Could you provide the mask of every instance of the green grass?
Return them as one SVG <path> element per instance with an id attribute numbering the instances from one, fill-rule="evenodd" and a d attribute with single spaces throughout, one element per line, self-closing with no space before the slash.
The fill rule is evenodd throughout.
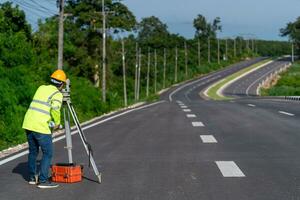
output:
<path id="1" fill-rule="evenodd" d="M 287 71 L 280 75 L 282 77 L 278 80 L 277 84 L 269 89 L 263 89 L 261 90 L 261 94 L 264 96 L 300 96 L 300 63 L 299 61 L 295 63 L 294 63 Z"/>
<path id="2" fill-rule="evenodd" d="M 208 97 L 214 100 L 228 100 L 233 99 L 225 96 L 222 96 L 217 93 L 220 88 L 221 88 L 226 84 L 236 78 L 252 70 L 269 61 L 270 61 L 269 59 L 267 60 L 265 60 L 250 66 L 231 75 L 221 80 L 216 83 L 209 89 L 207 93 Z"/>
<path id="3" fill-rule="evenodd" d="M 223 85 L 227 83 L 227 80 L 226 79 L 222 79 L 222 80 L 218 82 L 212 87 L 208 90 L 207 94 L 209 97 L 210 98 L 214 100 L 227 100 L 231 99 L 231 98 L 218 95 L 217 92 Z"/>

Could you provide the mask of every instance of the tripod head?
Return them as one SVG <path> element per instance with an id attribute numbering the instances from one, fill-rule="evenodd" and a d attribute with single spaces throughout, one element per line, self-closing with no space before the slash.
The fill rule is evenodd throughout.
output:
<path id="1" fill-rule="evenodd" d="M 68 102 L 68 101 L 70 102 L 71 101 L 70 94 L 71 83 L 69 79 L 66 80 L 66 85 L 64 89 L 62 90 L 63 98 L 63 102 Z"/>

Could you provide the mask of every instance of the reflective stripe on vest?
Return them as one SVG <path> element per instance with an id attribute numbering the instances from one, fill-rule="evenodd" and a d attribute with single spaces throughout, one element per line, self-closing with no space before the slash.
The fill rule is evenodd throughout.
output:
<path id="1" fill-rule="evenodd" d="M 38 100 L 34 100 L 36 99 L 32 100 L 32 102 L 44 105 L 50 107 L 52 106 L 47 102 L 42 101 Z"/>
<path id="2" fill-rule="evenodd" d="M 50 104 L 52 97 L 57 94 L 61 92 L 59 91 L 57 91 L 55 92 L 48 97 L 48 103 Z"/>
<path id="3" fill-rule="evenodd" d="M 48 97 L 48 101 L 46 102 L 39 100 L 33 99 L 32 102 L 47 106 L 47 107 L 51 108 L 55 110 L 58 110 L 59 108 L 59 106 L 53 107 L 52 107 L 50 103 L 53 96 L 59 93 L 61 91 L 57 91 L 55 92 Z M 35 106 L 30 106 L 29 109 L 45 114 L 50 115 L 50 112 L 44 110 L 39 108 L 33 107 Z M 60 103 L 62 102 L 58 100 L 54 100 L 52 101 L 56 101 Z"/>
<path id="4" fill-rule="evenodd" d="M 37 108 L 31 106 L 30 108 L 29 106 L 29 109 L 42 113 L 48 115 L 50 115 L 50 112 Z"/>

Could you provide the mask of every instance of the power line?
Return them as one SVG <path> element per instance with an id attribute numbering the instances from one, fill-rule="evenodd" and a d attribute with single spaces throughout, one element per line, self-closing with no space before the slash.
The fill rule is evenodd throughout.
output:
<path id="1" fill-rule="evenodd" d="M 21 6 L 25 6 L 30 9 L 38 11 L 44 13 L 42 14 L 56 15 L 57 13 L 56 11 L 50 10 L 51 9 L 45 7 L 40 4 L 37 3 L 33 0 L 32 0 L 33 2 L 29 3 L 31 2 L 24 2 L 20 0 L 13 0 L 15 4 L 19 4 Z"/>
<path id="2" fill-rule="evenodd" d="M 26 13 L 26 17 L 29 22 L 29 23 L 33 25 L 33 29 L 36 29 L 37 24 L 37 20 L 38 18 L 43 20 L 47 18 L 48 17 L 53 16 L 58 14 L 58 11 L 56 11 L 52 9 L 50 9 L 50 7 L 56 8 L 56 0 L 44 0 L 40 1 L 34 0 L 29 1 L 17 0 L 9 0 L 9 2 L 14 3 L 12 4 L 16 5 Z M 0 3 L 4 3 L 8 1 L 6 0 L 0 0 Z M 47 6 L 49 5 L 49 9 Z M 43 4 L 46 3 L 45 5 Z"/>
<path id="3" fill-rule="evenodd" d="M 18 3 L 14 3 L 23 9 L 25 12 L 26 14 L 26 10 L 27 11 L 31 13 L 35 13 L 33 14 L 39 17 L 45 17 L 43 16 L 42 16 L 40 12 L 39 12 L 34 9 L 31 9 L 33 8 L 26 5 L 23 5 L 23 4 L 16 2 Z"/>
<path id="4" fill-rule="evenodd" d="M 58 13 L 55 11 L 45 7 L 39 3 L 35 3 L 37 2 L 33 0 L 31 0 L 35 2 L 25 2 L 21 0 L 11 0 L 10 2 L 16 5 L 20 6 L 20 8 L 24 10 L 30 12 L 28 13 L 33 13 L 37 16 L 42 18 L 46 16 L 44 15 L 55 15 Z M 0 3 L 4 3 L 4 0 L 0 0 Z M 32 4 L 33 3 L 35 4 Z"/>
<path id="5" fill-rule="evenodd" d="M 50 10 L 50 9 L 45 7 L 41 4 L 36 1 L 37 0 L 32 0 L 32 2 L 39 6 L 41 8 L 45 10 L 45 11 L 49 11 L 53 13 L 56 13 L 56 11 Z"/>

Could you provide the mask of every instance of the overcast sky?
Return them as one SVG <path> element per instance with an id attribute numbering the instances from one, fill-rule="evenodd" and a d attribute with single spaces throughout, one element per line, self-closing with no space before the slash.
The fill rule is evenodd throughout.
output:
<path id="1" fill-rule="evenodd" d="M 223 37 L 230 37 L 240 35 L 252 35 L 260 39 L 277 40 L 287 39 L 279 37 L 279 29 L 285 27 L 286 23 L 293 21 L 300 15 L 300 0 L 123 0 L 123 3 L 126 4 L 139 20 L 144 17 L 154 15 L 160 18 L 163 22 L 167 24 L 170 32 L 179 34 L 189 38 L 193 37 L 195 31 L 192 23 L 194 18 L 199 14 L 205 15 L 210 22 L 216 17 L 220 17 L 222 22 L 223 32 L 218 36 Z M 57 11 L 55 0 L 34 0 L 41 4 L 54 12 Z M 37 17 L 45 17 L 46 13 L 36 11 L 35 13 L 27 11 L 28 19 L 32 22 L 36 22 Z M 19 2 L 28 2 L 31 0 L 16 0 Z"/>

